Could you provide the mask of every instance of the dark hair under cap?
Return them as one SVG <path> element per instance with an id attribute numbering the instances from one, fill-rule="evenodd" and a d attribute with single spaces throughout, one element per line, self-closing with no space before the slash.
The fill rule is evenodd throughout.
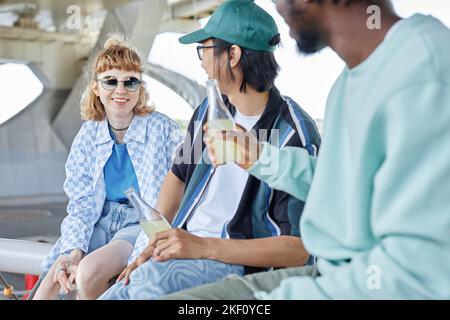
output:
<path id="1" fill-rule="evenodd" d="M 279 71 L 279 66 L 275 59 L 273 52 L 253 50 L 251 49 L 241 47 L 242 55 L 239 63 L 241 68 L 243 77 L 239 87 L 240 92 L 246 92 L 247 85 L 253 88 L 258 92 L 265 92 L 270 90 L 274 85 L 274 83 Z M 213 49 L 216 58 L 225 52 L 228 54 L 228 61 L 227 72 L 233 82 L 235 79 L 230 64 L 230 48 L 234 44 L 221 39 L 215 38 L 212 40 L 217 47 Z M 272 46 L 276 46 L 280 44 L 281 40 L 280 34 L 276 34 L 268 43 Z"/>

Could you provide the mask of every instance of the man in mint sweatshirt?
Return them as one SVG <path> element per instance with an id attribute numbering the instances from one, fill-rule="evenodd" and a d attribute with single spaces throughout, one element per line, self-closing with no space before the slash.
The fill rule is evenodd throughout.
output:
<path id="1" fill-rule="evenodd" d="M 306 249 L 317 258 L 317 272 L 311 267 L 292 268 L 233 278 L 167 297 L 173 299 L 198 298 L 221 299 L 387 299 L 450 299 L 450 30 L 432 16 L 417 15 L 401 20 L 394 12 L 389 0 L 278 0 L 277 9 L 283 16 L 297 42 L 299 50 L 311 54 L 329 45 L 345 61 L 346 66 L 333 87 L 327 101 L 323 141 L 317 162 L 304 149 L 292 148 L 279 149 L 268 144 L 261 144 L 259 153 L 246 154 L 246 162 L 239 164 L 251 174 L 268 183 L 270 187 L 282 190 L 306 201 L 300 228 Z M 245 153 L 245 147 L 240 144 L 240 152 Z M 209 150 L 214 162 L 214 149 Z"/>

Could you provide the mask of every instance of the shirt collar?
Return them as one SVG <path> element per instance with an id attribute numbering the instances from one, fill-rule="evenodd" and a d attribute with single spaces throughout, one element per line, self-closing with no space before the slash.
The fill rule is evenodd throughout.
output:
<path id="1" fill-rule="evenodd" d="M 131 140 L 133 140 L 141 143 L 145 143 L 147 128 L 146 129 L 147 122 L 145 117 L 136 115 L 133 118 L 131 123 L 124 137 L 124 142 L 126 143 Z"/>
<path id="2" fill-rule="evenodd" d="M 145 143 L 146 135 L 146 123 L 145 118 L 141 116 L 135 115 L 132 120 L 128 129 L 124 137 L 124 144 L 131 140 L 133 140 L 141 143 Z M 96 143 L 97 145 L 106 143 L 113 140 L 112 139 L 108 129 L 108 124 L 106 116 L 99 124 L 96 137 Z"/>
<path id="3" fill-rule="evenodd" d="M 282 111 L 282 107 L 285 103 L 278 90 L 275 86 L 269 92 L 269 99 L 265 108 L 260 118 L 252 128 L 258 132 L 259 129 L 268 129 L 272 127 L 274 122 L 276 118 Z M 236 111 L 236 107 L 232 105 L 226 96 L 223 96 L 225 103 L 229 109 L 234 118 Z"/>
<path id="4" fill-rule="evenodd" d="M 101 121 L 100 121 L 98 126 L 95 143 L 98 145 L 106 143 L 110 141 L 112 141 L 112 139 L 108 129 L 108 123 L 106 118 Z"/>

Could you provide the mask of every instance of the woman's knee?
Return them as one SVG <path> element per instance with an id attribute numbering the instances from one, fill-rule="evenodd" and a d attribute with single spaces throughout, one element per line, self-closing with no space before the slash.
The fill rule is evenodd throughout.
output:
<path id="1" fill-rule="evenodd" d="M 103 282 L 107 282 L 107 279 L 102 278 L 101 270 L 97 270 L 99 269 L 95 262 L 90 259 L 84 259 L 81 260 L 77 268 L 76 280 L 76 284 L 79 290 L 81 290 L 89 292 L 94 290 L 99 284 Z"/>

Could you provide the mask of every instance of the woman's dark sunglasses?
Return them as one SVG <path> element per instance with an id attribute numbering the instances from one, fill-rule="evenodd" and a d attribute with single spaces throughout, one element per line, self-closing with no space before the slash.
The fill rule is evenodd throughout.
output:
<path id="1" fill-rule="evenodd" d="M 98 82 L 99 80 L 101 84 L 104 89 L 109 91 L 114 90 L 117 86 L 119 82 L 123 82 L 124 86 L 127 90 L 128 91 L 133 92 L 140 88 L 141 82 L 142 81 L 135 77 L 130 77 L 130 78 L 126 80 L 120 81 L 115 78 L 111 78 L 97 79 Z"/>

